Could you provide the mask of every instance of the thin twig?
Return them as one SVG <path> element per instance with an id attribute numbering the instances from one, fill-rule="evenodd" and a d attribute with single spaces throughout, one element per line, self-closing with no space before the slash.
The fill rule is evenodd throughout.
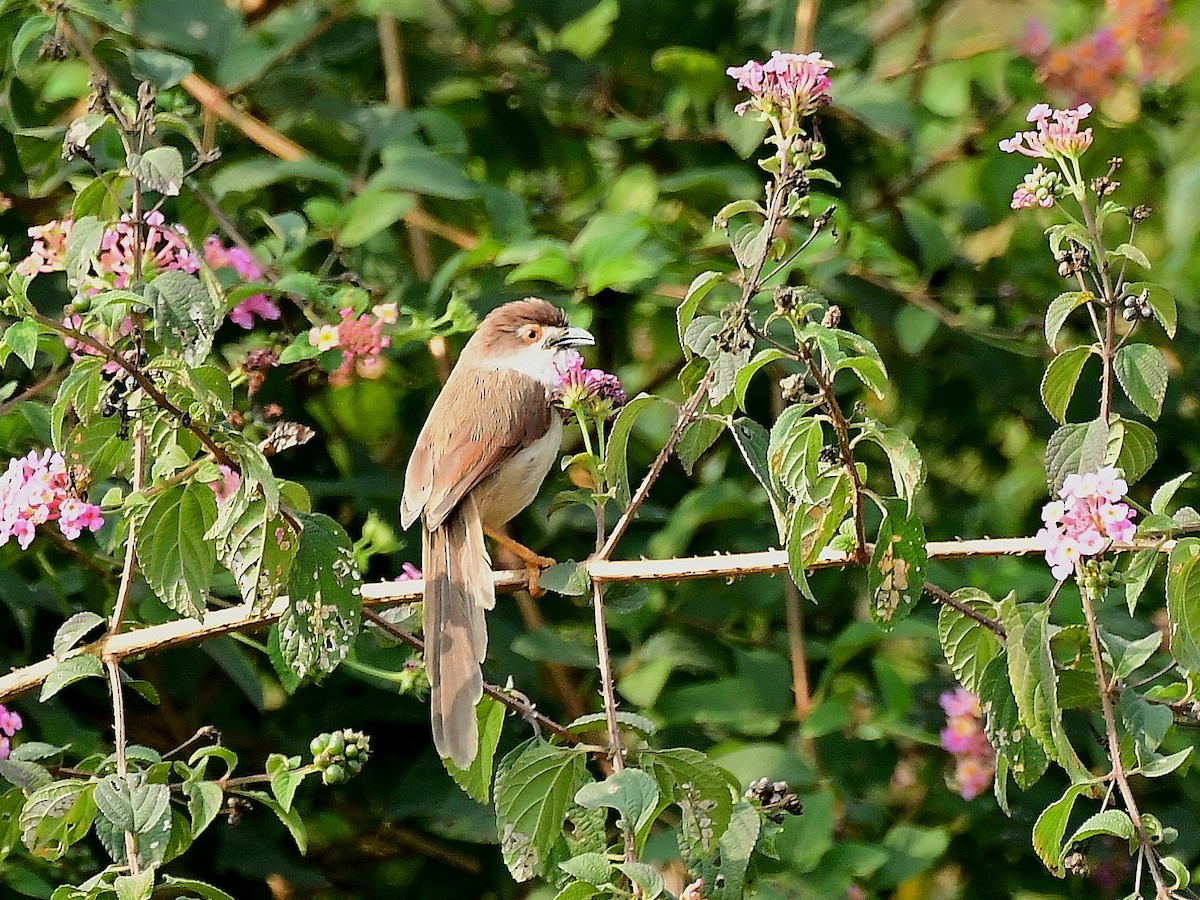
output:
<path id="1" fill-rule="evenodd" d="M 107 672 L 113 707 L 114 735 L 116 758 L 116 774 L 123 779 L 128 776 L 128 764 L 126 752 L 127 747 L 123 693 L 118 662 L 111 658 L 105 658 L 104 663 Z M 124 832 L 125 848 L 131 873 L 137 875 L 140 871 L 136 834 L 130 829 Z"/>
<path id="2" fill-rule="evenodd" d="M 36 383 L 26 388 L 0 405 L 0 417 L 4 416 L 19 404 L 35 396 L 47 388 L 64 379 L 70 371 L 69 367 L 55 369 Z"/>
<path id="3" fill-rule="evenodd" d="M 925 582 L 922 589 L 938 602 L 950 607 L 986 627 L 1003 640 L 1006 636 L 1003 626 L 997 621 L 986 616 L 954 597 L 950 592 L 931 582 Z"/>

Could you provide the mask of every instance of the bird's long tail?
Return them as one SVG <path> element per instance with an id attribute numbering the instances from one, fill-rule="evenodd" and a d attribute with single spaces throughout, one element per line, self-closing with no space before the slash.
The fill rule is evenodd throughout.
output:
<path id="1" fill-rule="evenodd" d="M 469 496 L 436 530 L 423 529 L 425 659 L 431 687 L 432 729 L 436 749 L 445 758 L 450 758 L 460 769 L 469 767 L 477 753 L 478 737 L 475 706 L 482 697 L 483 685 L 480 665 L 486 656 L 487 638 L 484 610 L 494 607 L 495 595 L 490 563 L 483 541 L 482 523 L 475 503 Z"/>

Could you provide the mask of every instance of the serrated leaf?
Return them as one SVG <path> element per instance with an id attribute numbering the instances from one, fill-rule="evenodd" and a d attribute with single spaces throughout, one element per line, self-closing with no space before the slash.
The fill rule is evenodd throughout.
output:
<path id="1" fill-rule="evenodd" d="M 797 497 L 806 496 L 808 485 L 816 477 L 818 458 L 824 443 L 824 436 L 820 421 L 806 415 L 810 408 L 806 405 L 790 406 L 779 416 L 771 429 L 767 455 L 770 470 L 788 492 Z"/>
<path id="2" fill-rule="evenodd" d="M 131 166 L 131 174 L 142 181 L 144 186 L 165 196 L 178 196 L 184 177 L 184 164 L 181 153 L 175 148 L 170 146 L 161 146 L 149 149 L 140 155 Z"/>
<path id="3" fill-rule="evenodd" d="M 1065 425 L 1055 431 L 1048 441 L 1045 455 L 1047 478 L 1051 495 L 1056 497 L 1068 474 L 1097 471 L 1104 464 L 1107 454 L 1109 430 L 1104 420 L 1096 419 L 1091 422 Z"/>
<path id="4" fill-rule="evenodd" d="M 52 655 L 60 661 L 91 630 L 105 622 L 104 618 L 91 611 L 81 611 L 68 618 L 58 630 L 55 635 L 52 647 Z"/>
<path id="5" fill-rule="evenodd" d="M 155 497 L 140 515 L 140 522 L 136 534 L 136 550 L 142 573 L 151 589 L 162 602 L 180 614 L 200 618 L 206 609 L 206 597 L 217 562 L 217 549 L 213 542 L 205 540 L 204 536 L 218 518 L 215 494 L 208 486 L 189 481 L 167 490 Z"/>
<path id="6" fill-rule="evenodd" d="M 1190 747 L 1185 748 L 1172 754 L 1161 756 L 1155 754 L 1153 758 L 1143 761 L 1140 766 L 1140 774 L 1148 778 L 1162 777 L 1175 771 L 1187 761 L 1194 748 Z"/>
<path id="7" fill-rule="evenodd" d="M 1050 414 L 1060 424 L 1065 423 L 1066 410 L 1074 393 L 1083 367 L 1092 353 L 1092 347 L 1088 346 L 1070 348 L 1054 358 L 1045 371 L 1040 390 L 1043 403 Z"/>
<path id="8" fill-rule="evenodd" d="M 580 854 L 560 863 L 558 867 L 574 878 L 591 885 L 599 887 L 609 882 L 613 871 L 611 863 L 606 854 L 597 852 Z"/>
<path id="9" fill-rule="evenodd" d="M 504 757 L 498 768 L 495 789 L 497 823 L 504 861 L 515 880 L 522 883 L 537 875 L 546 875 L 557 866 L 551 853 L 560 839 L 568 806 L 576 791 L 590 779 L 586 769 L 584 753 L 578 749 L 551 745 L 534 738 L 520 745 Z"/>
<path id="10" fill-rule="evenodd" d="M 1125 810 L 1109 809 L 1097 813 L 1086 819 L 1063 845 L 1064 851 L 1075 844 L 1101 834 L 1110 835 L 1128 841 L 1135 841 L 1136 833 L 1132 822 Z"/>
<path id="11" fill-rule="evenodd" d="M 1171 875 L 1174 883 L 1168 887 L 1173 891 L 1177 891 L 1187 889 L 1191 882 L 1191 871 L 1183 861 L 1176 857 L 1168 855 L 1159 856 L 1159 862 Z"/>
<path id="12" fill-rule="evenodd" d="M 93 259 L 99 251 L 106 227 L 95 217 L 89 216 L 74 222 L 67 243 L 64 267 L 67 274 L 68 286 L 74 290 L 79 290 L 91 267 Z"/>
<path id="13" fill-rule="evenodd" d="M 719 874 L 723 887 L 721 897 L 726 898 L 738 898 L 743 895 L 747 869 L 761 833 L 762 821 L 758 811 L 742 800 L 735 807 L 728 827 L 718 840 L 720 856 Z"/>
<path id="14" fill-rule="evenodd" d="M 0 760 L 0 776 L 15 787 L 27 793 L 32 793 L 52 782 L 53 777 L 44 766 L 31 762 L 10 758 Z"/>
<path id="15" fill-rule="evenodd" d="M 925 464 L 918 449 L 909 437 L 898 429 L 884 425 L 873 420 L 868 420 L 861 434 L 862 438 L 873 442 L 882 448 L 888 459 L 895 488 L 897 495 L 911 505 L 926 476 Z"/>
<path id="16" fill-rule="evenodd" d="M 684 337 L 690 326 L 700 303 L 708 293 L 724 279 L 724 274 L 716 271 L 706 271 L 695 277 L 689 286 L 684 299 L 680 304 L 676 313 L 678 337 L 682 346 L 686 347 Z"/>
<path id="17" fill-rule="evenodd" d="M 627 711 L 619 710 L 615 713 L 618 724 L 632 729 L 647 737 L 651 737 L 657 733 L 658 728 L 651 720 L 639 714 Z M 607 724 L 607 714 L 603 712 L 598 712 L 580 716 L 565 726 L 566 730 L 578 734 L 585 733 L 592 730 L 604 730 Z"/>
<path id="18" fill-rule="evenodd" d="M 941 606 L 938 617 L 938 634 L 943 653 L 957 680 L 973 693 L 979 694 L 982 675 L 990 663 L 1002 651 L 1000 641 L 992 630 L 951 606 Z M 967 586 L 956 591 L 951 595 L 961 603 L 991 619 L 996 618 L 996 603 L 985 591 Z"/>
<path id="19" fill-rule="evenodd" d="M 302 855 L 307 854 L 308 840 L 308 834 L 306 826 L 296 810 L 285 810 L 272 795 L 259 791 L 243 790 L 238 793 L 261 803 L 272 811 L 289 832 Z"/>
<path id="20" fill-rule="evenodd" d="M 923 592 L 927 556 L 924 528 L 921 519 L 902 502 L 887 500 L 885 504 L 885 516 L 881 524 L 868 574 L 868 590 L 872 597 L 871 611 L 873 620 L 886 630 L 907 616 Z"/>
<path id="21" fill-rule="evenodd" d="M 1140 411 L 1156 421 L 1161 412 L 1168 382 L 1168 372 L 1166 362 L 1160 350 L 1149 344 L 1126 344 L 1118 350 L 1114 359 L 1114 367 L 1118 380 L 1126 395 Z"/>
<path id="22" fill-rule="evenodd" d="M 241 487 L 221 505 L 220 515 L 205 537 L 212 541 L 214 531 L 221 531 L 225 519 L 225 533 L 216 542 L 219 559 L 230 571 L 246 603 L 258 612 L 265 609 L 285 592 L 298 545 L 295 536 L 282 517 L 278 515 L 268 518 L 266 501 L 259 498 L 242 503 L 251 489 L 244 478 Z M 231 519 L 226 515 L 241 506 L 242 512 Z"/>
<path id="23" fill-rule="evenodd" d="M 1152 513 L 1163 515 L 1167 514 L 1167 509 L 1177 490 L 1192 476 L 1193 472 L 1186 472 L 1163 484 L 1154 492 L 1150 504 L 1150 509 Z"/>
<path id="24" fill-rule="evenodd" d="M 697 461 L 717 440 L 725 431 L 725 421 L 712 416 L 703 416 L 695 419 L 686 426 L 676 446 L 676 453 L 685 472 L 690 476 Z"/>
<path id="25" fill-rule="evenodd" d="M 18 319 L 5 330 L 3 338 L 3 345 L 23 362 L 27 368 L 32 370 L 38 346 L 39 329 L 37 323 L 28 319 Z"/>
<path id="26" fill-rule="evenodd" d="M 1101 640 L 1108 653 L 1112 667 L 1112 677 L 1123 680 L 1147 662 L 1161 648 L 1162 636 L 1157 630 L 1142 638 L 1131 641 L 1102 629 L 1100 633 Z"/>
<path id="27" fill-rule="evenodd" d="M 297 675 L 326 674 L 333 671 L 348 652 L 358 632 L 361 621 L 361 599 L 358 588 L 361 581 L 349 537 L 338 523 L 324 515 L 302 513 L 298 516 L 302 529 L 288 581 L 289 588 L 288 607 L 280 620 L 280 644 L 284 655 Z"/>
<path id="28" fill-rule="evenodd" d="M 608 440 L 605 458 L 605 474 L 608 484 L 615 489 L 617 502 L 623 507 L 628 506 L 630 499 L 630 489 L 627 452 L 629 440 L 637 419 L 653 402 L 665 402 L 660 398 L 642 393 L 630 400 L 621 410 L 612 426 Z"/>
<path id="29" fill-rule="evenodd" d="M 654 867 L 646 863 L 634 861 L 628 861 L 616 864 L 616 868 L 626 875 L 639 889 L 638 894 L 646 900 L 655 900 L 662 895 L 665 889 L 661 873 Z"/>
<path id="30" fill-rule="evenodd" d="M 1157 458 L 1157 438 L 1154 432 L 1144 424 L 1119 417 L 1114 417 L 1109 436 L 1109 443 L 1104 464 L 1114 465 L 1122 470 L 1126 481 L 1130 484 L 1136 483 L 1151 467 Z"/>
<path id="31" fill-rule="evenodd" d="M 1157 566 L 1161 555 L 1156 548 L 1137 551 L 1127 566 L 1123 578 L 1128 609 L 1131 617 L 1134 613 L 1135 607 L 1149 580 Z"/>
<path id="32" fill-rule="evenodd" d="M 997 753 L 998 761 L 1004 763 L 1004 772 L 997 768 L 995 790 L 1002 807 L 1008 812 L 1005 800 L 1007 775 L 1011 773 L 1021 788 L 1027 789 L 1039 780 L 1048 766 L 1048 758 L 1028 728 L 1021 722 L 1016 700 L 1009 680 L 1007 661 L 1002 654 L 990 661 L 979 678 L 977 694 L 984 717 L 984 726 L 989 742 Z"/>
<path id="33" fill-rule="evenodd" d="M 198 837 L 216 818 L 223 808 L 224 794 L 219 785 L 211 781 L 188 781 L 183 783 L 182 788 L 188 802 L 188 811 L 191 822 L 191 834 L 193 838 Z"/>
<path id="34" fill-rule="evenodd" d="M 1181 539 L 1171 551 L 1168 561 L 1166 588 L 1166 605 L 1168 615 L 1172 654 L 1185 669 L 1193 673 L 1200 673 L 1200 564 L 1200 538 L 1190 537 Z"/>
<path id="35" fill-rule="evenodd" d="M 740 793 L 738 784 L 731 774 L 715 763 L 702 752 L 689 748 L 676 748 L 664 750 L 642 752 L 637 759 L 643 769 L 654 777 L 662 796 L 679 807 L 682 814 L 681 829 L 710 853 L 716 848 L 718 840 L 729 826 L 734 808 L 734 796 Z"/>
<path id="36" fill-rule="evenodd" d="M 169 270 L 158 275 L 146 285 L 146 300 L 154 310 L 155 338 L 165 346 L 179 350 L 184 362 L 189 365 L 199 365 L 209 356 L 215 334 L 225 318 L 224 304 L 199 277 L 177 270 Z"/>
<path id="37" fill-rule="evenodd" d="M 86 836 L 95 818 L 96 807 L 92 797 L 94 784 L 78 779 L 63 779 L 54 781 L 34 791 L 25 802 L 19 821 L 22 843 L 41 858 L 51 861 L 60 859 L 72 845 Z"/>
<path id="38" fill-rule="evenodd" d="M 735 379 L 734 396 L 738 408 L 745 411 L 745 397 L 750 383 L 754 376 L 764 367 L 781 359 L 787 359 L 786 355 L 780 350 L 772 347 L 761 350 L 739 371 Z"/>
<path id="39" fill-rule="evenodd" d="M 137 874 L 125 874 L 116 876 L 113 885 L 118 900 L 149 900 L 153 891 L 156 874 L 155 869 L 148 869 Z"/>
<path id="40" fill-rule="evenodd" d="M 1044 329 L 1046 342 L 1053 349 L 1058 335 L 1066 320 L 1073 311 L 1086 303 L 1095 299 L 1095 295 L 1089 291 L 1078 291 L 1062 293 L 1050 303 L 1047 310 Z"/>
<path id="41" fill-rule="evenodd" d="M 1151 264 L 1148 258 L 1142 250 L 1129 242 L 1124 242 L 1109 252 L 1109 256 L 1126 259 L 1134 263 L 1147 270 L 1151 270 Z"/>
<path id="42" fill-rule="evenodd" d="M 489 803 L 495 757 L 502 731 L 506 707 L 486 694 L 476 705 L 477 727 L 479 742 L 475 757 L 469 769 L 461 769 L 449 758 L 443 759 L 443 763 L 450 774 L 467 795 L 477 802 L 485 805 Z"/>
<path id="43" fill-rule="evenodd" d="M 298 772 L 301 762 L 299 757 L 290 757 L 277 753 L 268 755 L 265 768 L 272 794 L 284 811 L 290 811 L 296 790 L 303 781 L 306 774 Z"/>
<path id="44" fill-rule="evenodd" d="M 626 828 L 631 828 L 635 834 L 640 834 L 656 812 L 660 796 L 659 789 L 653 778 L 645 772 L 634 768 L 626 768 L 607 777 L 604 781 L 585 784 L 574 795 L 574 802 L 587 809 L 606 807 L 618 810 Z"/>
<path id="45" fill-rule="evenodd" d="M 64 688 L 80 680 L 91 677 L 104 677 L 104 668 L 99 659 L 94 655 L 83 653 L 69 658 L 57 664 L 51 671 L 42 686 L 39 700 L 44 702 L 54 696 Z"/>
<path id="46" fill-rule="evenodd" d="M 1125 295 L 1139 296 L 1142 292 L 1146 292 L 1146 299 L 1154 316 L 1158 320 L 1168 337 L 1174 338 L 1176 334 L 1178 315 L 1176 301 L 1169 291 L 1161 285 L 1150 282 L 1132 282 L 1125 285 Z"/>
<path id="47" fill-rule="evenodd" d="M 97 782 L 94 799 L 100 812 L 117 830 L 145 834 L 160 822 L 169 805 L 170 793 L 168 785 L 148 783 L 142 773 L 130 773 L 124 776 L 113 774 Z"/>

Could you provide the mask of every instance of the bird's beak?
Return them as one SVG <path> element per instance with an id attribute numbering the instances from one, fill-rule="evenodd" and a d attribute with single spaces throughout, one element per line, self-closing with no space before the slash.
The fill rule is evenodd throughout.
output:
<path id="1" fill-rule="evenodd" d="M 561 333 L 549 339 L 546 344 L 554 349 L 594 345 L 595 341 L 594 336 L 585 329 L 577 327 L 566 327 Z"/>

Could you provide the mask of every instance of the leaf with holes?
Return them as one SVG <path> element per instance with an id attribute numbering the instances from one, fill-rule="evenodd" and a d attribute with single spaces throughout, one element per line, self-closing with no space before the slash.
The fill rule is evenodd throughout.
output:
<path id="1" fill-rule="evenodd" d="M 146 287 L 146 299 L 154 310 L 155 338 L 165 346 L 180 351 L 183 361 L 189 365 L 199 365 L 209 355 L 216 332 L 225 318 L 224 303 L 200 278 L 178 270 L 170 270 L 157 275 Z"/>
<path id="2" fill-rule="evenodd" d="M 804 404 L 788 407 L 778 418 L 771 429 L 767 455 L 770 470 L 788 492 L 797 497 L 806 496 L 808 486 L 817 475 L 819 456 L 824 443 L 824 436 L 820 421 L 807 415 L 810 407 Z"/>
<path id="3" fill-rule="evenodd" d="M 735 797 L 740 793 L 738 784 L 732 775 L 699 751 L 687 747 L 639 753 L 638 762 L 655 780 L 663 797 L 678 806 L 682 814 L 681 829 L 708 852 L 712 851 L 728 826 L 733 813 Z"/>
<path id="4" fill-rule="evenodd" d="M 995 790 L 999 804 L 1007 811 L 1006 788 L 1007 773 L 1011 773 L 1022 790 L 1027 789 L 1039 780 L 1048 766 L 1048 757 L 1021 719 L 1009 678 L 1006 657 L 1001 654 L 992 659 L 979 677 L 976 691 L 984 718 L 984 726 L 989 742 L 996 752 L 999 760 L 1004 763 L 1004 772 L 997 770 Z"/>
<path id="5" fill-rule="evenodd" d="M 217 503 L 213 491 L 206 485 L 189 481 L 170 488 L 154 497 L 141 514 L 136 536 L 136 551 L 143 575 L 151 589 L 162 602 L 180 614 L 201 618 L 206 607 L 206 596 L 217 561 L 217 547 L 203 537 L 217 520 Z"/>
<path id="6" fill-rule="evenodd" d="M 231 572 L 245 602 L 257 612 L 265 609 L 285 592 L 298 545 L 294 533 L 281 515 L 268 518 L 266 501 L 260 498 L 240 503 L 251 490 L 244 479 L 238 490 L 222 504 L 221 516 L 241 505 L 242 512 L 232 519 L 223 536 L 215 541 L 220 562 Z M 212 531 L 220 525 L 220 517 L 205 537 L 211 541 Z"/>
<path id="7" fill-rule="evenodd" d="M 1066 411 L 1074 392 L 1084 365 L 1093 352 L 1093 348 L 1089 346 L 1080 346 L 1064 351 L 1053 359 L 1047 368 L 1041 383 L 1041 397 L 1047 410 L 1055 420 L 1061 424 L 1065 422 Z"/>
<path id="8" fill-rule="evenodd" d="M 20 814 L 19 823 L 22 843 L 42 859 L 53 861 L 61 858 L 71 846 L 86 836 L 96 817 L 96 805 L 93 799 L 94 783 L 78 779 L 65 779 L 52 782 L 34 791 L 27 799 Z"/>
<path id="9" fill-rule="evenodd" d="M 288 581 L 289 591 L 288 606 L 279 622 L 280 644 L 284 657 L 299 677 L 332 672 L 347 654 L 359 630 L 361 619 L 360 573 L 355 562 L 350 539 L 338 523 L 324 515 L 301 513 L 298 517 L 302 529 Z"/>
<path id="10" fill-rule="evenodd" d="M 1114 367 L 1118 380 L 1126 395 L 1140 411 L 1156 421 L 1161 412 L 1168 383 L 1168 372 L 1166 362 L 1160 350 L 1149 344 L 1128 344 L 1117 351 L 1114 360 Z"/>
<path id="11" fill-rule="evenodd" d="M 639 769 L 629 768 L 609 775 L 604 781 L 585 784 L 575 793 L 574 802 L 586 809 L 611 808 L 619 812 L 624 827 L 630 829 L 638 839 L 639 848 L 659 804 L 660 792 L 655 780 L 647 773 Z"/>
<path id="12" fill-rule="evenodd" d="M 921 519 L 902 502 L 889 500 L 885 504 L 886 512 L 880 528 L 868 576 L 868 589 L 872 599 L 872 617 L 883 629 L 889 629 L 909 614 L 923 590 L 927 554 L 924 529 Z"/>
<path id="13" fill-rule="evenodd" d="M 557 866 L 553 851 L 561 838 L 568 808 L 576 792 L 591 779 L 585 765 L 586 755 L 581 749 L 552 745 L 535 738 L 524 742 L 504 757 L 498 768 L 495 789 L 497 828 L 500 835 L 502 856 L 514 879 L 522 883 L 537 875 L 546 875 Z"/>

